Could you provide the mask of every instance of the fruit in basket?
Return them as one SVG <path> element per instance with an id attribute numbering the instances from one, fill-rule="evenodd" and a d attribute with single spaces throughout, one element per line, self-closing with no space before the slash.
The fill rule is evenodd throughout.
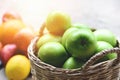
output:
<path id="1" fill-rule="evenodd" d="M 66 14 L 61 12 L 53 11 L 54 12 L 49 13 L 46 20 L 46 27 L 50 33 L 57 35 L 62 35 L 66 29 L 67 30 L 70 26 L 71 28 L 71 20 L 70 16 Z"/>
<path id="2" fill-rule="evenodd" d="M 79 68 L 85 63 L 83 62 L 78 59 L 73 57 L 69 57 L 65 62 L 63 65 L 63 68 L 66 69 L 74 69 Z"/>
<path id="3" fill-rule="evenodd" d="M 95 53 L 97 53 L 107 49 L 112 49 L 113 47 L 110 43 L 103 41 L 97 41 L 97 45 Z M 109 54 L 97 61 L 100 62 L 112 59 L 117 57 L 118 56 L 114 53 L 110 53 L 112 54 Z"/>
<path id="4" fill-rule="evenodd" d="M 71 27 L 72 28 L 67 29 L 64 33 L 62 37 L 62 44 L 65 48 L 66 44 L 65 46 L 66 43 L 66 39 L 67 40 L 69 34 L 74 31 L 74 32 L 79 29 L 75 28 Z"/>
<path id="5" fill-rule="evenodd" d="M 85 24 L 75 23 L 71 25 L 73 26 L 71 27 L 75 27 L 81 29 L 90 29 L 90 26 L 89 26 Z"/>
<path id="6" fill-rule="evenodd" d="M 109 43 L 114 47 L 116 46 L 117 42 L 117 40 L 114 34 L 110 31 L 106 29 L 99 29 L 95 31 L 94 30 L 94 34 L 97 40 L 100 41 L 105 41 Z"/>
<path id="7" fill-rule="evenodd" d="M 41 48 L 39 47 L 41 46 L 47 42 L 53 42 L 54 41 L 61 42 L 61 36 L 54 35 L 49 33 L 45 33 L 47 34 L 42 35 L 38 40 L 36 44 L 37 48 Z"/>
<path id="8" fill-rule="evenodd" d="M 27 48 L 33 38 L 35 37 L 34 30 L 32 30 L 32 28 L 27 27 L 22 29 L 17 33 L 15 34 L 14 39 L 14 43 L 17 45 L 18 49 L 18 50 L 22 51 L 27 57 Z"/>
<path id="9" fill-rule="evenodd" d="M 74 24 L 70 27 L 72 28 L 67 29 L 64 33 L 62 39 L 62 43 L 65 47 L 66 39 L 67 39 L 69 34 L 74 31 L 80 29 L 89 29 L 90 31 L 90 27 L 88 25 L 76 23 L 77 24 Z"/>
<path id="10" fill-rule="evenodd" d="M 4 22 L 15 19 L 22 20 L 21 17 L 17 12 L 13 11 L 7 11 L 3 14 L 2 18 L 2 22 Z"/>
<path id="11" fill-rule="evenodd" d="M 58 67 L 62 67 L 63 63 L 67 60 L 68 56 L 68 55 L 65 49 L 62 45 L 63 44 L 61 44 L 58 42 L 48 42 L 44 44 L 39 48 L 38 53 L 38 57 L 44 62 L 52 65 Z"/>
<path id="12" fill-rule="evenodd" d="M 79 30 L 72 31 L 68 36 L 66 39 L 66 41 L 65 45 L 66 49 L 73 57 L 82 58 L 82 59 L 90 56 L 94 53 L 95 49 L 96 49 L 97 41 L 93 33 L 90 29 L 77 29 Z"/>
<path id="13" fill-rule="evenodd" d="M 27 58 L 23 55 L 16 55 L 14 56 L 10 59 L 6 65 L 5 70 L 6 75 L 9 80 L 25 80 L 29 74 L 30 72 L 30 62 L 28 58 Z"/>
<path id="14" fill-rule="evenodd" d="M 1 49 L 0 54 L 0 58 L 4 66 L 5 66 L 8 61 L 15 53 L 17 49 L 17 46 L 14 44 L 7 44 Z"/>
<path id="15" fill-rule="evenodd" d="M 0 27 L 0 32 L 1 30 L 0 35 L 0 41 L 1 41 L 3 45 L 11 43 L 13 43 L 13 39 L 17 32 L 18 32 L 22 29 L 26 27 L 26 26 L 22 21 L 18 20 L 9 20 L 9 21 L 2 23 Z"/>

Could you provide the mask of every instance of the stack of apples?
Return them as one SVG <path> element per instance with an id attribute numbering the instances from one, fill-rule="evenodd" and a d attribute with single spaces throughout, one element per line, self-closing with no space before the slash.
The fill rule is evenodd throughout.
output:
<path id="1" fill-rule="evenodd" d="M 110 30 L 104 29 L 93 30 L 89 25 L 78 23 L 72 23 L 72 21 L 69 15 L 65 13 L 56 11 L 52 11 L 54 12 L 50 12 L 46 18 L 46 20 L 44 24 L 40 29 L 40 33 L 39 39 L 38 39 L 36 44 L 37 48 L 37 54 L 36 54 L 39 59 L 48 64 L 52 65 L 56 67 L 67 69 L 74 69 L 79 68 L 91 57 L 101 51 L 106 49 L 110 49 L 116 47 L 117 47 L 117 41 L 116 37 Z M 116 58 L 116 53 L 111 53 L 107 55 L 99 60 L 97 61 L 100 62 Z"/>
<path id="2" fill-rule="evenodd" d="M 13 56 L 17 54 L 21 54 L 27 57 L 27 48 L 32 38 L 33 39 L 35 36 L 35 32 L 32 27 L 25 24 L 23 20 L 22 20 L 20 15 L 16 12 L 11 10 L 12 11 L 7 11 L 3 14 L 2 19 L 2 23 L 0 25 L 0 59 L 3 65 L 4 66 L 5 66 L 9 59 Z"/>

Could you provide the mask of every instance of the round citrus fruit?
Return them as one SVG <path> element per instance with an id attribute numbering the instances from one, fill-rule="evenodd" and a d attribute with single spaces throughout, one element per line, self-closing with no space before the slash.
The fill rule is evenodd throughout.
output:
<path id="1" fill-rule="evenodd" d="M 22 29 L 17 33 L 16 34 L 14 37 L 14 42 L 17 46 L 19 50 L 23 51 L 26 55 L 27 56 L 26 52 L 27 54 L 27 48 L 33 38 L 35 37 L 34 30 L 33 30 L 30 28 L 27 27 Z"/>
<path id="2" fill-rule="evenodd" d="M 51 12 L 47 17 L 46 23 L 46 27 L 50 33 L 52 33 L 58 35 L 62 35 L 66 29 L 69 29 L 67 28 L 71 27 L 71 20 L 70 16 L 67 15 L 67 14 L 60 12 L 54 11 L 56 12 Z"/>
<path id="3" fill-rule="evenodd" d="M 7 63 L 5 69 L 6 76 L 7 76 L 9 80 L 22 80 L 26 79 L 30 72 L 30 63 L 29 59 L 22 55 L 16 55 L 12 57 Z"/>
<path id="4" fill-rule="evenodd" d="M 26 26 L 22 21 L 19 20 L 9 20 L 9 21 L 3 23 L 1 26 L 2 31 L 0 36 L 0 39 L 4 46 L 5 44 L 8 44 L 8 43 L 13 43 L 13 39 L 16 33 L 21 30 L 22 28 L 25 28 Z M 0 30 L 1 31 L 1 30 Z"/>

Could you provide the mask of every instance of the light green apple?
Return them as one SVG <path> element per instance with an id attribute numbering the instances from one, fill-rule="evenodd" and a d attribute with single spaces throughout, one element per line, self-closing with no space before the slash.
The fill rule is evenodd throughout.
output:
<path id="1" fill-rule="evenodd" d="M 39 38 L 36 44 L 37 48 L 39 48 L 44 44 L 47 42 L 61 42 L 61 36 L 54 35 L 49 33 L 45 34 Z"/>
<path id="2" fill-rule="evenodd" d="M 58 42 L 48 42 L 44 44 L 39 48 L 38 53 L 38 58 L 40 58 L 40 60 L 41 60 L 46 63 L 47 63 L 56 67 L 62 67 L 63 63 L 67 60 L 68 56 L 68 55 L 64 47 L 63 46 L 63 45 Z"/>
<path id="3" fill-rule="evenodd" d="M 98 42 L 99 41 L 105 41 L 109 43 L 114 47 L 116 46 L 117 42 L 116 36 L 109 30 L 105 29 L 99 29 L 95 31 L 94 30 L 94 34 Z"/>
<path id="4" fill-rule="evenodd" d="M 110 43 L 103 41 L 97 41 L 97 45 L 95 53 L 97 54 L 97 53 L 107 49 L 112 49 L 113 47 Z M 100 62 L 108 60 L 115 58 L 116 58 L 117 54 L 116 56 L 116 53 L 111 53 L 105 56 L 99 60 L 97 61 Z"/>
<path id="5" fill-rule="evenodd" d="M 86 24 L 74 23 L 74 25 L 73 23 L 71 27 L 75 27 L 80 29 L 84 29 L 82 28 L 87 29 L 91 29 L 90 26 L 86 25 Z"/>
<path id="6" fill-rule="evenodd" d="M 72 69 L 81 68 L 79 67 L 83 66 L 84 62 L 83 62 L 78 59 L 73 57 L 69 57 L 65 62 L 63 65 L 63 68 L 66 69 Z"/>

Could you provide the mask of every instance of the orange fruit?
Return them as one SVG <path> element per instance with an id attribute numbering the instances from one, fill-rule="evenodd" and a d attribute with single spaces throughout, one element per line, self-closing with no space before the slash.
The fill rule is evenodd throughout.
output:
<path id="1" fill-rule="evenodd" d="M 30 29 L 32 28 L 25 27 L 27 28 L 24 28 L 17 33 L 14 38 L 14 41 L 20 51 L 23 51 L 26 56 L 27 54 L 27 48 L 33 38 L 35 37 L 34 30 Z"/>
<path id="2" fill-rule="evenodd" d="M 1 42 L 0 43 L 0 52 L 3 46 Z"/>
<path id="3" fill-rule="evenodd" d="M 1 41 L 3 33 L 3 27 L 1 23 L 0 25 L 0 41 Z"/>
<path id="4" fill-rule="evenodd" d="M 9 20 L 16 19 L 21 20 L 21 17 L 17 12 L 13 11 L 8 11 L 4 13 L 2 17 L 2 22 L 5 22 Z"/>
<path id="5" fill-rule="evenodd" d="M 9 43 L 13 43 L 13 39 L 17 32 L 19 32 L 21 29 L 26 27 L 26 26 L 22 21 L 18 20 L 10 20 L 8 21 L 3 23 L 0 28 L 1 34 L 0 35 L 0 39 L 3 44 L 4 45 Z"/>
<path id="6" fill-rule="evenodd" d="M 30 67 L 30 62 L 28 58 L 22 55 L 16 55 L 12 57 L 11 57 L 9 61 L 7 63 L 5 68 L 5 72 L 8 79 L 9 80 L 26 80 L 26 79 L 30 72 L 31 66 Z"/>

